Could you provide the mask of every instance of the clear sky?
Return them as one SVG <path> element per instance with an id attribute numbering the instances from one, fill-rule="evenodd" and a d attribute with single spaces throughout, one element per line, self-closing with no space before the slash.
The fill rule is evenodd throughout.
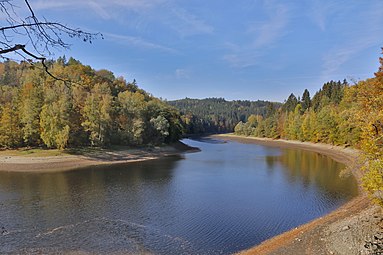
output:
<path id="1" fill-rule="evenodd" d="M 62 22 L 67 25 L 103 34 L 105 39 L 99 39 L 90 44 L 74 40 L 68 40 L 73 44 L 70 51 L 57 52 L 56 57 L 62 55 L 71 56 L 96 69 L 109 69 L 117 76 L 123 76 L 129 81 L 136 79 L 139 86 L 156 96 L 166 99 L 221 97 L 231 100 L 238 99 L 284 101 L 291 92 L 300 97 L 306 87 L 313 94 L 327 81 L 348 78 L 357 80 L 372 77 L 379 65 L 378 61 L 383 45 L 383 0 L 377 0 L 225 0 L 40 0 L 29 0 L 37 16 L 43 16 L 49 20 Z"/>

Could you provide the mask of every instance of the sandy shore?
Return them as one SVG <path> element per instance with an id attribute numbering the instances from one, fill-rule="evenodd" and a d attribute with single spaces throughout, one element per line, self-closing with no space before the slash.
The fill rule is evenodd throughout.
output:
<path id="1" fill-rule="evenodd" d="M 199 149 L 193 148 L 179 142 L 169 146 L 149 148 L 112 150 L 104 149 L 90 152 L 79 155 L 42 156 L 12 156 L 2 153 L 0 156 L 0 171 L 17 172 L 51 172 L 66 171 L 91 166 L 100 165 L 119 164 L 156 159 L 162 157 L 176 155 L 188 151 L 194 151 Z"/>
<path id="2" fill-rule="evenodd" d="M 383 254 L 383 216 L 382 209 L 375 205 L 371 204 L 364 191 L 361 188 L 358 196 L 336 210 L 325 216 L 314 220 L 306 224 L 293 229 L 280 235 L 265 241 L 259 245 L 248 250 L 237 253 L 242 255 L 257 254 L 330 254 L 340 254 L 344 255 L 359 254 Z M 283 148 L 296 148 L 320 153 L 346 165 L 360 183 L 360 181 L 362 175 L 360 161 L 358 161 L 359 152 L 350 148 L 345 148 L 323 144 L 317 144 L 305 142 L 281 140 L 275 140 L 264 138 L 244 137 L 224 134 L 212 136 L 221 139 L 225 139 L 238 141 L 244 143 L 252 143 Z"/>

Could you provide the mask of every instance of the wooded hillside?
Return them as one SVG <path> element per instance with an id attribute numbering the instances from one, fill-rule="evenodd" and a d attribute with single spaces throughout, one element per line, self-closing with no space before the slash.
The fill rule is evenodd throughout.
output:
<path id="1" fill-rule="evenodd" d="M 235 125 L 240 121 L 244 121 L 252 114 L 256 114 L 262 116 L 264 116 L 279 108 L 281 104 L 258 100 L 259 101 L 238 100 L 232 101 L 228 101 L 222 98 L 217 98 L 195 99 L 186 98 L 179 100 L 171 101 L 167 102 L 180 110 L 185 128 L 187 134 L 218 133 L 233 132 Z"/>
<path id="2" fill-rule="evenodd" d="M 114 144 L 123 145 L 161 144 L 175 141 L 180 138 L 182 130 L 181 121 L 178 111 L 164 102 L 154 97 L 138 87 L 135 81 L 127 82 L 121 77 L 116 78 L 109 70 L 95 70 L 72 58 L 67 61 L 62 57 L 56 61 L 46 62 L 50 69 L 50 74 L 46 72 L 41 64 L 31 65 L 25 62 L 18 63 L 9 61 L 0 64 L 0 147 L 6 148 L 26 146 L 44 146 L 50 148 L 61 148 L 86 145 L 99 146 L 105 146 Z"/>

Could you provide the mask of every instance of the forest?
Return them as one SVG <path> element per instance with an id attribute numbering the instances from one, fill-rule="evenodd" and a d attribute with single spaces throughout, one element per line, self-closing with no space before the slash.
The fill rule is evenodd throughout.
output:
<path id="1" fill-rule="evenodd" d="M 41 64 L 30 65 L 27 61 L 18 63 L 8 60 L 0 64 L 0 148 L 37 147 L 64 149 L 68 147 L 124 145 L 135 146 L 169 143 L 179 140 L 184 133 L 195 134 L 234 132 L 238 135 L 305 141 L 353 147 L 362 150 L 366 163 L 363 185 L 378 202 L 383 203 L 383 58 L 379 58 L 380 66 L 374 77 L 351 85 L 346 81 L 329 81 L 312 97 L 307 89 L 298 98 L 292 93 L 283 104 L 264 101 L 227 101 L 223 98 L 191 99 L 187 98 L 170 102 L 163 101 L 140 89 L 135 81 L 127 82 L 123 77 L 116 77 L 108 70 L 95 70 L 72 58 L 61 57 L 44 63 L 50 68 L 50 72 L 46 72 Z"/>
<path id="2" fill-rule="evenodd" d="M 260 116 L 264 116 L 277 109 L 282 105 L 279 103 L 264 101 L 260 100 L 256 101 L 240 100 L 228 101 L 222 98 L 217 98 L 195 99 L 186 98 L 180 100 L 168 101 L 169 104 L 176 107 L 180 111 L 183 124 L 186 134 L 195 134 L 222 133 L 233 132 L 235 126 L 238 122 L 247 120 L 250 115 L 255 114 Z"/>
<path id="3" fill-rule="evenodd" d="M 27 62 L 18 63 L 8 60 L 0 64 L 0 148 L 35 147 L 56 148 L 63 149 L 67 147 L 92 146 L 162 144 L 176 141 L 181 137 L 182 131 L 181 119 L 177 110 L 146 92 L 138 87 L 135 81 L 127 82 L 121 77 L 116 77 L 108 70 L 95 70 L 72 58 L 68 60 L 63 56 L 54 61 L 45 61 L 50 70 L 48 74 L 40 62 L 32 66 Z"/>
<path id="4" fill-rule="evenodd" d="M 316 143 L 324 143 L 343 146 L 349 146 L 359 149 L 363 152 L 363 158 L 365 162 L 364 170 L 363 185 L 377 202 L 383 205 L 383 58 L 379 58 L 380 62 L 379 70 L 375 73 L 373 78 L 361 81 L 351 85 L 344 81 L 332 81 L 325 83 L 321 89 L 311 98 L 308 89 L 304 91 L 301 98 L 297 98 L 294 94 L 290 95 L 281 108 L 262 116 L 257 114 L 250 115 L 245 122 L 240 121 L 235 127 L 235 134 L 249 136 L 305 141 Z"/>

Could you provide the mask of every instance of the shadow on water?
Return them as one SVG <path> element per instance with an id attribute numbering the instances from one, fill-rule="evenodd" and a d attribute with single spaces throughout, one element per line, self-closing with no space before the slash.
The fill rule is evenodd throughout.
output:
<path id="1" fill-rule="evenodd" d="M 227 141 L 219 139 L 215 139 L 210 137 L 199 136 L 198 138 L 197 136 L 195 137 L 189 138 L 192 140 L 205 143 L 216 144 L 222 144 L 227 143 Z"/>

